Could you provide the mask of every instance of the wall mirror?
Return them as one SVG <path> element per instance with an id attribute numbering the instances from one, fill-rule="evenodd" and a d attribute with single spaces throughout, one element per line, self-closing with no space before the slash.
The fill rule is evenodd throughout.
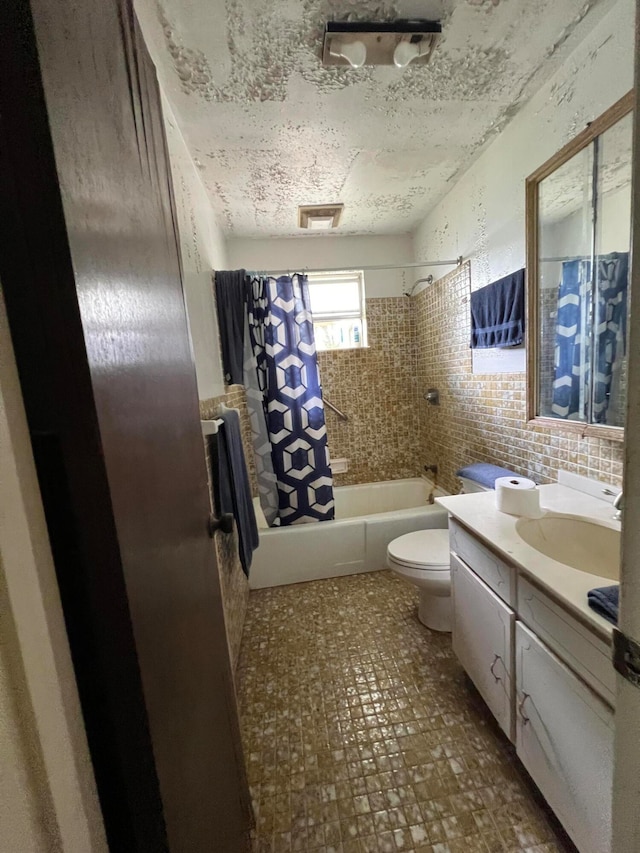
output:
<path id="1" fill-rule="evenodd" d="M 631 221 L 631 165 L 633 92 L 629 92 L 526 180 L 526 205 L 528 308 L 528 417 L 547 426 L 622 440 L 627 388 L 627 326 Z"/>

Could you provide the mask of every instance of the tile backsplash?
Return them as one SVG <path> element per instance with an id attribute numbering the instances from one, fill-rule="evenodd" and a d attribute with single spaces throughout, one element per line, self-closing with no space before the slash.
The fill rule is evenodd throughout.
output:
<path id="1" fill-rule="evenodd" d="M 566 433 L 555 433 L 550 429 L 526 421 L 526 378 L 524 373 L 486 375 L 472 374 L 470 340 L 470 266 L 468 262 L 461 267 L 419 293 L 411 299 L 415 317 L 418 389 L 419 435 L 418 446 L 423 456 L 439 465 L 440 485 L 452 493 L 459 489 L 454 472 L 461 466 L 476 461 L 492 462 L 512 469 L 541 483 L 555 481 L 560 468 L 621 486 L 624 443 Z M 440 407 L 430 406 L 421 399 L 421 391 L 429 386 L 440 389 Z"/>

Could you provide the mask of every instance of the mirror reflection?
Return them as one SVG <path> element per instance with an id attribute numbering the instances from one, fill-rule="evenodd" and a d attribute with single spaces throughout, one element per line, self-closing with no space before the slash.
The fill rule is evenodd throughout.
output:
<path id="1" fill-rule="evenodd" d="M 535 275 L 530 277 L 529 286 L 535 289 L 537 323 L 534 372 L 536 410 L 534 416 L 580 423 L 619 427 L 623 425 L 626 400 L 626 336 L 628 301 L 631 208 L 631 164 L 632 114 L 628 112 L 537 183 L 537 245 Z"/>

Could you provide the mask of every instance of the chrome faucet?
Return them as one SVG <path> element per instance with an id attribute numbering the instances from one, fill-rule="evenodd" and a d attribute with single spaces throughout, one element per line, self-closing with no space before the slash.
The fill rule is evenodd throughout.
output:
<path id="1" fill-rule="evenodd" d="M 615 497 L 613 501 L 613 506 L 616 511 L 613 517 L 616 520 L 622 520 L 623 495 L 623 491 L 620 491 Z"/>

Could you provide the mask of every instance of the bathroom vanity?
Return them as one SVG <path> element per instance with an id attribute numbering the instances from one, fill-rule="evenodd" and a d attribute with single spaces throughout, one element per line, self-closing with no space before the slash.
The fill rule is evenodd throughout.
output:
<path id="1" fill-rule="evenodd" d="M 496 509 L 494 492 L 447 497 L 438 500 L 450 513 L 450 538 L 453 608 L 453 649 L 507 737 L 515 744 L 517 754 L 581 853 L 609 853 L 611 849 L 611 802 L 615 690 L 615 673 L 611 660 L 612 626 L 587 606 L 587 590 L 611 584 L 620 559 L 615 551 L 620 525 L 612 520 L 612 505 L 596 496 L 602 490 L 584 479 L 566 475 L 564 480 L 592 491 L 592 495 L 560 483 L 539 487 L 545 518 L 560 522 L 559 550 L 565 549 L 561 556 L 575 565 L 553 559 L 554 531 L 537 539 L 540 530 Z M 594 532 L 595 561 L 586 550 L 582 556 L 588 572 L 575 567 L 580 560 L 579 548 Z M 573 539 L 577 553 L 576 560 L 565 548 Z M 601 559 L 602 575 L 593 574 Z"/>

